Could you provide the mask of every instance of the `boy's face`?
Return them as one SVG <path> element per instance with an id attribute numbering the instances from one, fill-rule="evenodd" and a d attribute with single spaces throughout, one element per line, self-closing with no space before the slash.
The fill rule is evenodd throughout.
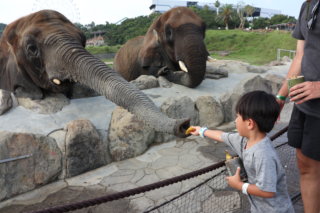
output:
<path id="1" fill-rule="evenodd" d="M 236 125 L 236 128 L 239 134 L 240 135 L 246 137 L 247 137 L 248 133 L 247 122 L 247 120 L 243 120 L 242 116 L 241 115 L 237 113 L 235 121 Z"/>

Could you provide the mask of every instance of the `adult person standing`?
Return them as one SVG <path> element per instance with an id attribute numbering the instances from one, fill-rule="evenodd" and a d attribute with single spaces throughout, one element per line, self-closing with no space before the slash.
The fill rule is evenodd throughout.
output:
<path id="1" fill-rule="evenodd" d="M 296 148 L 297 160 L 300 173 L 300 184 L 305 213 L 320 213 L 320 16 L 320 0 L 308 0 L 302 4 L 298 21 L 294 30 L 292 36 L 297 39 L 296 55 L 288 71 L 287 78 L 291 78 L 295 76 L 304 75 L 305 82 L 295 85 L 289 91 L 286 80 L 277 94 L 278 102 L 282 107 L 287 97 L 289 97 L 291 101 L 295 102 L 288 130 L 288 140 L 290 145 Z"/>

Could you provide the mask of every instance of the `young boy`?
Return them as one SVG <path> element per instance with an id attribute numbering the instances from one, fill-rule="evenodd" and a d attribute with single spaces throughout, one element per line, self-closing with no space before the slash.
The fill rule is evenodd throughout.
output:
<path id="1" fill-rule="evenodd" d="M 251 206 L 251 213 L 258 213 L 266 212 L 271 213 L 290 213 L 294 212 L 293 206 L 287 191 L 286 179 L 284 170 L 270 139 L 265 134 L 273 129 L 274 124 L 278 117 L 280 111 L 280 107 L 274 96 L 263 91 L 254 91 L 246 94 L 241 97 L 236 106 L 236 110 L 237 116 L 235 122 L 238 133 L 227 133 L 217 130 L 210 130 L 205 127 L 192 126 L 196 130 L 190 133 L 193 135 L 199 135 L 202 137 L 207 137 L 220 142 L 224 142 L 232 148 L 239 156 L 242 160 L 248 177 L 248 183 L 245 183 L 240 180 L 240 168 L 238 168 L 234 176 L 227 177 L 228 184 L 233 188 L 239 190 L 248 195 Z"/>

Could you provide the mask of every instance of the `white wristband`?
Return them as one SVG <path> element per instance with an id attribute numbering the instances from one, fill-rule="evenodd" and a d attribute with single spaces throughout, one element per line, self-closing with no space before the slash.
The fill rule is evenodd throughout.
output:
<path id="1" fill-rule="evenodd" d="M 248 190 L 249 183 L 244 183 L 242 186 L 242 193 L 248 195 L 247 188 Z"/>
<path id="2" fill-rule="evenodd" d="M 208 128 L 206 127 L 202 127 L 201 129 L 200 127 L 199 133 L 200 137 L 204 138 L 205 137 L 204 134 L 207 129 L 208 131 Z"/>

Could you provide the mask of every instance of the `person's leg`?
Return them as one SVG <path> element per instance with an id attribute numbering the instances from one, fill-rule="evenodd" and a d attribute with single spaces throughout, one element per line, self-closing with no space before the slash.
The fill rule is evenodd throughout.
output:
<path id="1" fill-rule="evenodd" d="M 302 153 L 300 149 L 296 149 L 297 151 L 297 160 L 300 173 L 300 185 L 303 203 L 304 205 L 304 212 L 307 213 L 320 213 L 320 161 L 314 160 L 308 157 L 303 154 Z"/>

